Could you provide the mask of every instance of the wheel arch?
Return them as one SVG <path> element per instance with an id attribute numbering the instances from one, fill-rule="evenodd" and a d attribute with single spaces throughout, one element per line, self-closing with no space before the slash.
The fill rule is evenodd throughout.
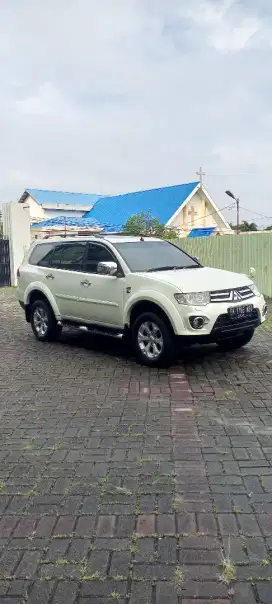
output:
<path id="1" fill-rule="evenodd" d="M 52 294 L 45 292 L 39 287 L 34 287 L 26 293 L 25 304 L 25 311 L 26 321 L 30 323 L 30 317 L 31 307 L 33 303 L 39 300 L 42 300 L 47 303 L 50 307 L 56 319 L 58 320 L 59 316 L 58 310 L 53 298 Z"/>
<path id="2" fill-rule="evenodd" d="M 148 312 L 152 312 L 158 315 L 162 319 L 163 319 L 173 334 L 174 332 L 174 327 L 170 318 L 165 310 L 157 303 L 150 300 L 142 299 L 144 300 L 139 300 L 134 303 L 130 309 L 128 317 L 128 322 L 127 324 L 129 328 L 131 328 L 136 319 L 142 314 Z"/>

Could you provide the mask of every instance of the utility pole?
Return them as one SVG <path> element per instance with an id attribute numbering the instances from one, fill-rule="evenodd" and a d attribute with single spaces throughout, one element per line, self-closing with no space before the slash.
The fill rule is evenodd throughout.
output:
<path id="1" fill-rule="evenodd" d="M 238 197 L 235 199 L 236 203 L 237 218 L 236 223 L 236 230 L 237 236 L 240 232 L 240 219 L 239 215 L 240 213 L 240 209 L 239 205 L 240 201 Z"/>
<path id="2" fill-rule="evenodd" d="M 240 233 L 240 201 L 239 197 L 235 197 L 235 195 L 229 190 L 227 190 L 224 192 L 236 202 L 236 234 L 239 235 Z"/>
<path id="3" fill-rule="evenodd" d="M 206 175 L 204 171 L 203 173 L 202 165 L 201 167 L 200 165 L 199 172 L 196 172 L 197 176 L 199 176 L 200 181 L 200 185 L 202 189 L 203 183 L 203 177 Z"/>

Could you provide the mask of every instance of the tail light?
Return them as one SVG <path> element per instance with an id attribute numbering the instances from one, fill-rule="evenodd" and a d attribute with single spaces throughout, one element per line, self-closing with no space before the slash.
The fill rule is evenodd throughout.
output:
<path id="1" fill-rule="evenodd" d="M 21 277 L 20 276 L 20 268 L 18 268 L 17 271 L 17 278 Z"/>

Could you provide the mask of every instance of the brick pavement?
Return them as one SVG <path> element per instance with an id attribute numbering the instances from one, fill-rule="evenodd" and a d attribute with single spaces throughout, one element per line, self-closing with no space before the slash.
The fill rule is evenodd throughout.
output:
<path id="1" fill-rule="evenodd" d="M 74 331 L 63 335 L 62 343 L 44 344 L 36 342 L 25 322 L 12 292 L 1 290 L 0 295 L 1 320 L 0 335 L 1 362 L 0 369 L 0 604 L 111 604 L 115 601 L 124 604 L 272 604 L 272 415 L 272 355 L 271 332 L 262 330 L 248 349 L 224 356 L 214 349 L 191 350 L 185 361 L 167 372 L 142 368 L 124 356 L 121 343 L 94 339 Z"/>

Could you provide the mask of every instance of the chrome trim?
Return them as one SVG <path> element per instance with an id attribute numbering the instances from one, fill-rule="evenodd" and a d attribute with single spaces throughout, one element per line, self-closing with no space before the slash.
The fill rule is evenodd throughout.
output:
<path id="1" fill-rule="evenodd" d="M 255 295 L 249 286 L 242 286 L 244 287 L 239 287 L 231 289 L 220 290 L 210 291 L 210 303 L 231 302 L 238 303 L 247 300 L 252 299 Z"/>

